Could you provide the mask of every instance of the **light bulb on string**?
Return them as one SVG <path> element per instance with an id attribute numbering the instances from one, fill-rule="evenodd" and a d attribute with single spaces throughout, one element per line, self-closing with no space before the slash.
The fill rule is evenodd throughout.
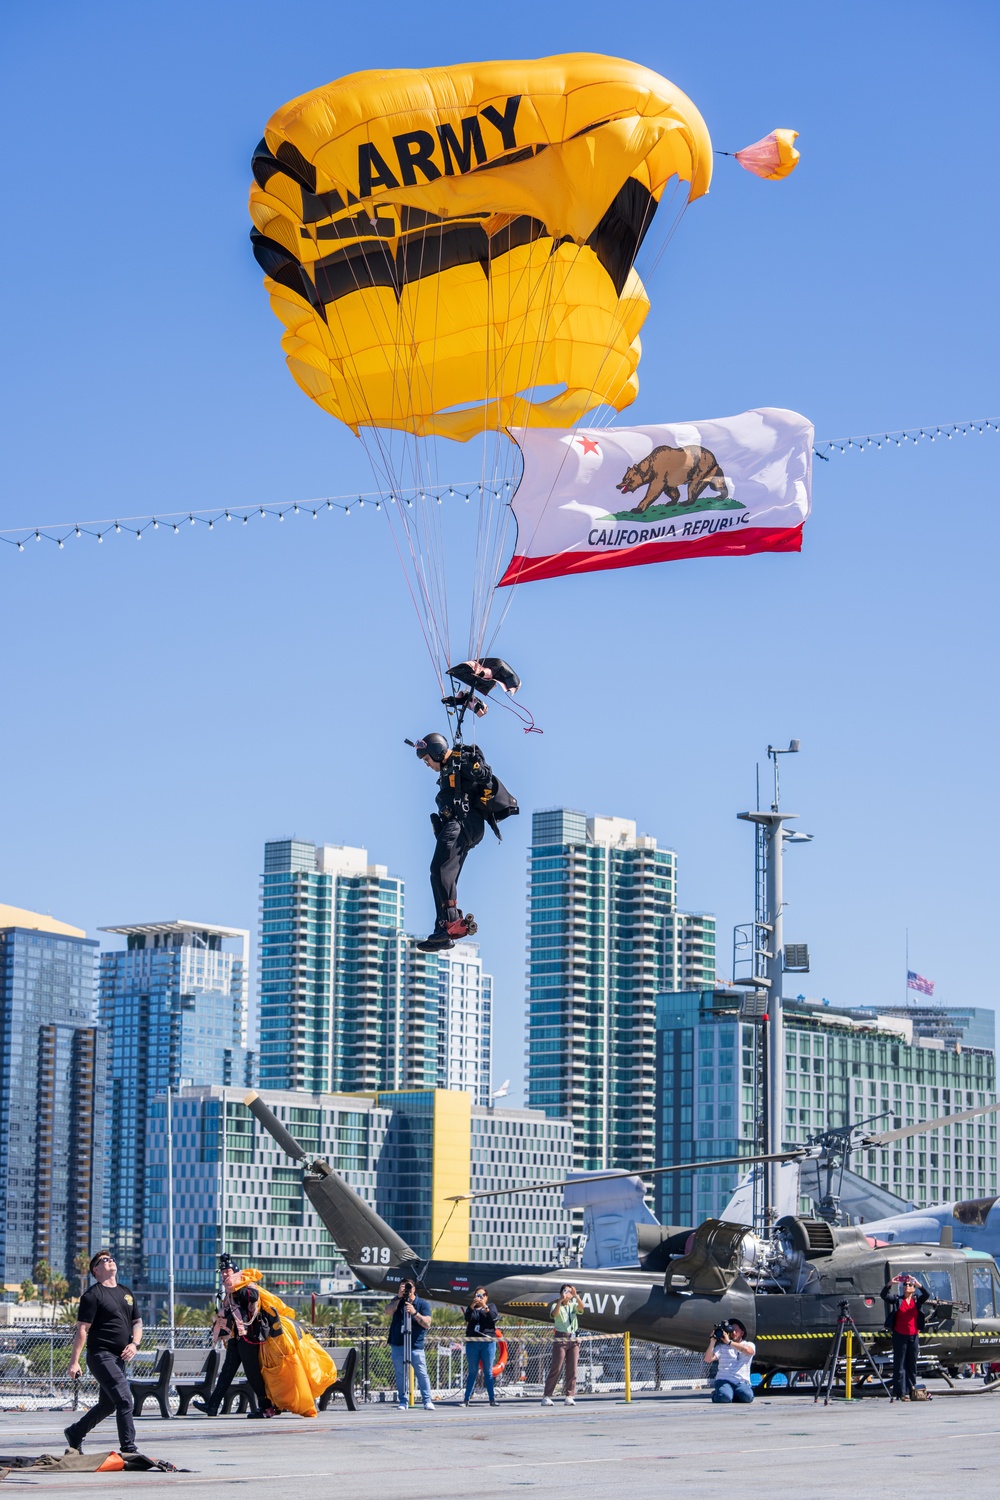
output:
<path id="1" fill-rule="evenodd" d="M 58 539 L 58 546 L 60 550 L 63 550 L 64 545 L 62 539 Z"/>
<path id="2" fill-rule="evenodd" d="M 23 553 L 24 549 L 23 543 L 19 542 L 18 541 L 17 546 L 19 551 Z"/>
<path id="3" fill-rule="evenodd" d="M 121 527 L 116 520 L 114 529 L 116 533 L 120 533 Z"/>
<path id="4" fill-rule="evenodd" d="M 178 525 L 174 524 L 173 527 L 173 531 L 175 535 L 179 535 L 179 529 Z"/>
<path id="5" fill-rule="evenodd" d="M 195 523 L 195 519 L 193 514 L 189 514 L 189 524 L 193 526 Z"/>

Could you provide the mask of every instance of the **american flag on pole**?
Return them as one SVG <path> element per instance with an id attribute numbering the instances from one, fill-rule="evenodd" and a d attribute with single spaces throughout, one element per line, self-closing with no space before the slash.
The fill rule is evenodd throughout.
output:
<path id="1" fill-rule="evenodd" d="M 918 991 L 929 996 L 933 995 L 935 983 L 925 978 L 913 971 L 907 971 L 907 988 Z"/>

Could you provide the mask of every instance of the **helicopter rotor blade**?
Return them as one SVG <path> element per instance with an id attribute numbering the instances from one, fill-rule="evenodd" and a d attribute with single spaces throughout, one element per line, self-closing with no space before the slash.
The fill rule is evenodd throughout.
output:
<path id="1" fill-rule="evenodd" d="M 589 1183 L 636 1177 L 640 1179 L 670 1173 L 705 1169 L 710 1167 L 734 1165 L 751 1166 L 755 1164 L 804 1160 L 809 1153 L 803 1148 L 778 1153 L 751 1157 L 745 1156 L 689 1162 L 649 1169 L 617 1169 L 576 1178 L 555 1180 L 502 1189 L 481 1190 L 449 1197 L 445 1201 L 460 1202 L 562 1188 Z"/>
<path id="2" fill-rule="evenodd" d="M 887 1145 L 892 1142 L 968 1120 L 1000 1109 L 1000 1101 L 992 1104 L 938 1117 L 915 1125 L 907 1125 L 897 1129 L 865 1137 L 853 1149 L 869 1149 Z"/>

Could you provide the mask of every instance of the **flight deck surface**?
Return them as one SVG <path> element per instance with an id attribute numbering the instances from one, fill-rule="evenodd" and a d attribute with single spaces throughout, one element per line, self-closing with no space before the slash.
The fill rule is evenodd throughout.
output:
<path id="1" fill-rule="evenodd" d="M 137 1421 L 139 1449 L 185 1467 L 190 1473 L 65 1475 L 13 1470 L 3 1486 L 97 1499 L 167 1491 L 212 1500 L 243 1493 L 272 1500 L 309 1500 L 337 1496 L 366 1500 L 509 1500 L 513 1489 L 533 1488 L 539 1497 L 564 1500 L 613 1495 L 635 1500 L 707 1496 L 846 1497 L 877 1493 L 879 1500 L 923 1500 L 958 1493 L 966 1500 L 995 1495 L 1000 1395 L 936 1396 L 931 1403 L 890 1404 L 884 1398 L 820 1406 L 803 1396 L 760 1398 L 750 1407 L 714 1408 L 704 1395 L 642 1396 L 626 1406 L 619 1398 L 581 1397 L 575 1407 L 542 1408 L 536 1400 L 507 1400 L 491 1410 L 485 1402 L 397 1412 L 392 1405 L 372 1404 L 351 1415 L 342 1406 L 308 1421 L 290 1415 L 256 1423 L 239 1416 Z M 0 1413 L 0 1453 L 62 1452 L 66 1412 Z M 87 1450 L 113 1446 L 115 1429 L 109 1420 L 97 1431 Z"/>

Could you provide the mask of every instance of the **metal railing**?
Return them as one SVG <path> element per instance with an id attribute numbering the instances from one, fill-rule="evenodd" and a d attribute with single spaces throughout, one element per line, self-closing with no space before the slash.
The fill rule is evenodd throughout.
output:
<path id="1" fill-rule="evenodd" d="M 49 1329 L 0 1329 L 0 1407 L 93 1405 L 98 1389 L 84 1362 L 81 1379 L 74 1381 L 68 1375 L 74 1329 L 70 1325 Z M 355 1387 L 358 1401 L 379 1402 L 394 1398 L 395 1382 L 385 1323 L 368 1322 L 361 1326 L 317 1325 L 310 1330 L 325 1347 L 357 1347 L 358 1353 Z M 508 1349 L 505 1366 L 495 1378 L 497 1395 L 504 1400 L 542 1394 L 552 1342 L 551 1330 L 542 1325 L 503 1321 L 502 1330 Z M 692 1388 L 705 1382 L 707 1371 L 700 1355 L 634 1338 L 630 1340 L 630 1384 L 632 1392 Z M 582 1333 L 578 1370 L 579 1394 L 624 1392 L 626 1380 L 624 1339 L 622 1334 Z M 436 1397 L 460 1396 L 466 1377 L 462 1326 L 432 1326 L 425 1336 L 425 1354 L 430 1381 Z M 131 1368 L 136 1378 L 151 1378 L 158 1353 L 168 1345 L 166 1328 L 147 1328 L 143 1344 Z M 189 1351 L 207 1354 L 211 1344 L 206 1327 L 175 1329 L 175 1354 Z"/>

